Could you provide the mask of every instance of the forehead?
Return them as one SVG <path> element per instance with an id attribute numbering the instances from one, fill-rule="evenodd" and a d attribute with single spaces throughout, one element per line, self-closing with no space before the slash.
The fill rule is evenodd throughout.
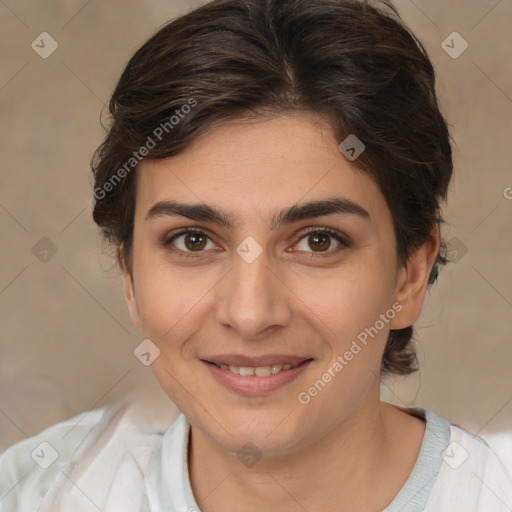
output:
<path id="1" fill-rule="evenodd" d="M 171 200 L 215 204 L 234 212 L 266 216 L 292 204 L 308 201 L 321 200 L 334 195 L 344 197 L 360 204 L 366 209 L 377 214 L 387 208 L 381 192 L 371 178 L 358 169 L 341 154 L 331 126 L 325 118 L 311 114 L 288 114 L 272 118 L 244 119 L 231 120 L 215 126 L 196 139 L 190 147 L 176 156 L 160 160 L 144 160 L 137 169 L 137 191 L 136 204 L 138 215 L 143 214 L 157 202 Z"/>

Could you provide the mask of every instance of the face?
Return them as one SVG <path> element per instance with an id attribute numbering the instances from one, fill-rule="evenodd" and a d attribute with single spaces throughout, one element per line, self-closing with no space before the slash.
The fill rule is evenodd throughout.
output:
<path id="1" fill-rule="evenodd" d="M 225 449 L 236 452 L 248 442 L 265 454 L 280 454 L 312 444 L 362 410 L 375 408 L 378 401 L 379 367 L 389 329 L 409 326 L 419 314 L 431 260 L 423 256 L 408 268 L 398 269 L 392 217 L 378 186 L 341 154 L 328 122 L 313 115 L 297 114 L 257 120 L 231 120 L 202 135 L 189 149 L 174 157 L 156 161 L 144 161 L 138 168 L 133 250 L 133 280 L 124 272 L 125 295 L 133 322 L 161 351 L 151 367 L 162 388 L 196 428 Z"/>

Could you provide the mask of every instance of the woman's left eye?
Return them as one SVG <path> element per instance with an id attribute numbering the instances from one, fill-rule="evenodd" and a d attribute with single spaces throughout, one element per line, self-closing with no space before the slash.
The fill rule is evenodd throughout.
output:
<path id="1" fill-rule="evenodd" d="M 340 246 L 348 246 L 348 243 L 336 232 L 323 229 L 317 229 L 309 232 L 302 236 L 299 241 L 294 247 L 301 251 L 319 253 L 332 252 Z M 335 246 L 332 248 L 334 239 Z"/>

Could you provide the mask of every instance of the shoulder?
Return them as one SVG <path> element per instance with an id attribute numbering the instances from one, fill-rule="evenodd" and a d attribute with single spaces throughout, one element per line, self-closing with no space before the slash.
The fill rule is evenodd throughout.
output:
<path id="1" fill-rule="evenodd" d="M 428 502 L 427 511 L 441 512 L 455 506 L 465 510 L 467 509 L 490 512 L 500 512 L 510 511 L 512 506 L 512 477 L 505 461 L 512 457 L 512 453 L 508 453 L 502 449 L 496 450 L 496 445 L 492 446 L 483 438 L 472 434 L 458 425 L 449 424 L 450 432 L 449 442 L 442 454 L 442 462 Z M 506 443 L 500 443 L 500 447 L 504 448 Z M 512 444 L 508 443 L 509 449 Z"/>
<path id="2" fill-rule="evenodd" d="M 90 411 L 80 413 L 68 419 L 51 426 L 34 436 L 18 442 L 7 449 L 0 456 L 0 511 L 4 512 L 36 510 L 43 497 L 57 474 L 65 465 L 87 434 L 100 422 L 108 408 L 104 407 Z"/>
<path id="3" fill-rule="evenodd" d="M 510 483 L 511 477 L 509 470 L 506 465 L 506 461 L 511 457 L 511 453 L 507 454 L 496 450 L 496 445 L 490 445 L 485 438 L 473 434 L 458 425 L 450 424 L 450 443 L 443 457 L 446 466 L 453 470 L 465 467 L 465 474 L 469 471 L 474 475 L 484 478 L 488 476 L 498 481 L 504 481 Z"/>
<path id="4" fill-rule="evenodd" d="M 84 412 L 48 428 L 37 435 L 11 446 L 0 457 L 0 512 L 21 512 L 38 510 L 44 512 L 64 509 L 76 512 L 90 510 L 91 500 L 104 511 L 109 503 L 127 503 L 123 510 L 139 510 L 133 506 L 142 496 L 144 472 L 153 452 L 160 442 L 163 435 L 179 414 L 176 406 L 165 397 L 160 396 L 158 400 L 139 393 L 134 393 L 110 405 Z"/>

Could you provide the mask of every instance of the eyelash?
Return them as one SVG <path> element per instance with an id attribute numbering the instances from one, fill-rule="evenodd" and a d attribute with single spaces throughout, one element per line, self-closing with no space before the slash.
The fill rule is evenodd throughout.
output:
<path id="1" fill-rule="evenodd" d="M 337 248 L 323 252 L 321 251 L 317 253 L 313 252 L 309 253 L 311 258 L 319 257 L 323 257 L 323 254 L 330 255 L 337 252 L 341 248 L 347 248 L 351 246 L 351 243 L 337 231 L 330 228 L 315 228 L 313 227 L 302 233 L 294 244 L 295 247 L 302 239 L 312 234 L 325 234 L 329 235 L 339 242 L 340 246 Z M 184 235 L 195 234 L 204 236 L 211 240 L 211 237 L 203 231 L 197 228 L 188 228 L 175 233 L 171 236 L 164 239 L 163 244 L 165 248 L 169 249 L 176 238 Z M 194 250 L 189 252 L 178 249 L 170 249 L 171 251 L 176 253 L 185 258 L 198 257 L 203 251 L 196 251 L 197 255 L 194 254 Z"/>

